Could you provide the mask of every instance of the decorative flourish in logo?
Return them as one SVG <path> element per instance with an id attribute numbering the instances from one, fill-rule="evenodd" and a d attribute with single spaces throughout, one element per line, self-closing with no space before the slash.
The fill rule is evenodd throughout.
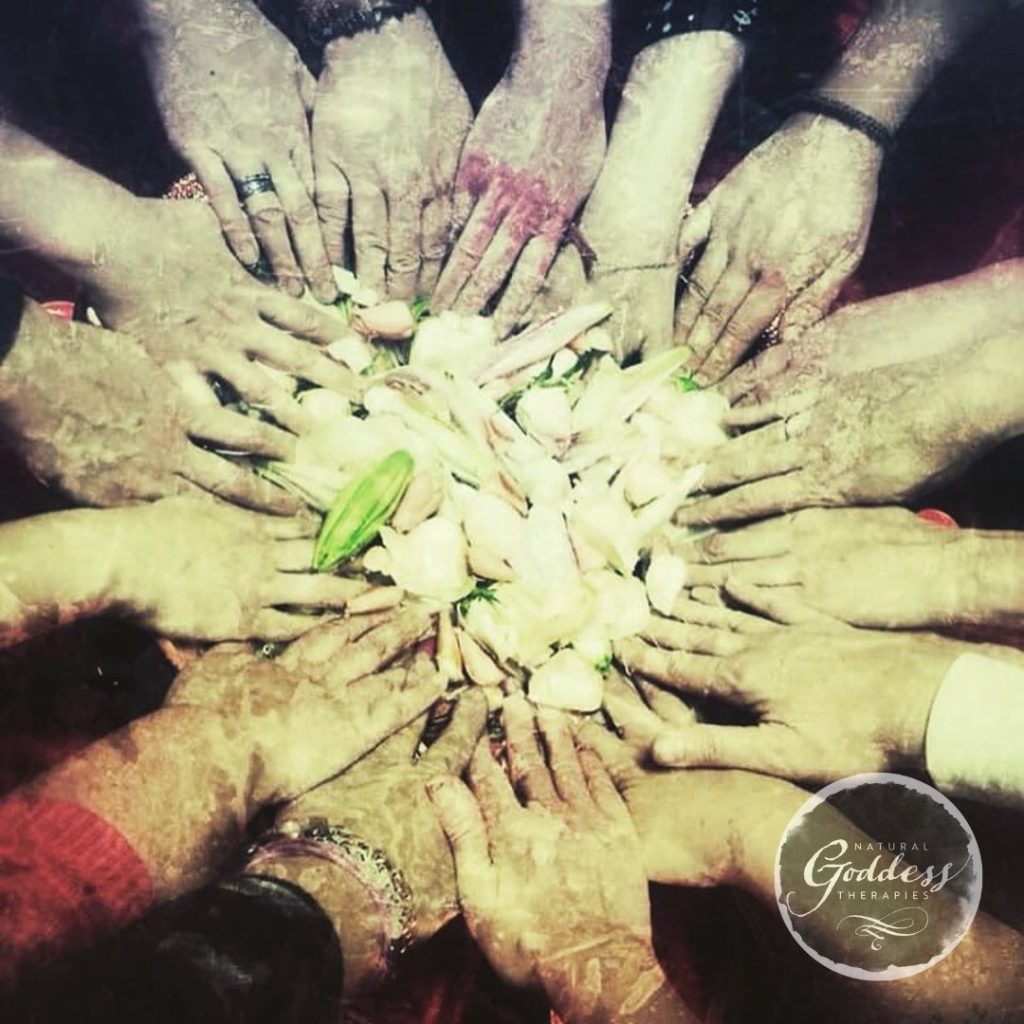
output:
<path id="1" fill-rule="evenodd" d="M 882 918 L 876 918 L 865 915 L 847 915 L 838 922 L 837 928 L 841 927 L 845 922 L 859 920 L 865 922 L 856 928 L 855 933 L 858 937 L 872 938 L 871 947 L 874 951 L 881 950 L 885 937 L 911 937 L 921 934 L 928 925 L 929 915 L 921 908 L 901 908 Z"/>

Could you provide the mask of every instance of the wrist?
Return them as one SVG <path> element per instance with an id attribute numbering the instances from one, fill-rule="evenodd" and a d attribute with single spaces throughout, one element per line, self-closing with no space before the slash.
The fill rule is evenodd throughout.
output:
<path id="1" fill-rule="evenodd" d="M 524 3 L 517 33 L 517 40 L 508 72 L 510 82 L 524 81 L 532 88 L 557 91 L 581 87 L 587 91 L 596 91 L 598 98 L 602 95 L 611 60 L 611 4 L 606 0 L 581 0 L 577 3 L 554 0 Z"/>
<path id="2" fill-rule="evenodd" d="M 884 158 L 884 149 L 865 134 L 831 117 L 822 114 L 807 112 L 798 112 L 789 116 L 780 129 L 782 133 L 795 138 L 795 146 L 806 147 L 806 152 L 828 153 L 840 173 L 863 169 L 871 171 L 877 178 Z"/>
<path id="3" fill-rule="evenodd" d="M 380 921 L 380 914 L 371 894 L 341 867 L 319 858 L 309 856 L 305 857 L 270 858 L 255 861 L 245 868 L 242 874 L 274 877 L 298 887 L 316 902 L 332 925 L 342 953 L 346 995 L 351 996 L 370 987 L 379 976 L 379 966 L 385 953 L 386 941 Z"/>
<path id="4" fill-rule="evenodd" d="M 956 605 L 949 622 L 966 625 L 1017 626 L 1024 620 L 1024 579 L 1019 569 L 1024 557 L 1024 541 L 1017 533 L 973 530 L 957 530 L 951 543 L 949 576 L 952 580 L 956 594 Z"/>

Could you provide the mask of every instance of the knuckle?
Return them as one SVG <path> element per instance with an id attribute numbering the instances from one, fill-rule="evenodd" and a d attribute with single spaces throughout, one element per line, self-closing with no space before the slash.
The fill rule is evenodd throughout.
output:
<path id="1" fill-rule="evenodd" d="M 258 227 L 270 230 L 277 230 L 284 227 L 286 219 L 284 209 L 279 205 L 275 204 L 259 208 L 251 214 L 251 219 Z"/>

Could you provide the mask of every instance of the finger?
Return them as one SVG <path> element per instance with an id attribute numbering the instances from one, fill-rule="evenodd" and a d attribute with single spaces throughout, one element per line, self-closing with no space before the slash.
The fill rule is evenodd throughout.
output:
<path id="1" fill-rule="evenodd" d="M 622 790 L 642 777 L 643 773 L 637 762 L 637 754 L 635 748 L 618 737 L 594 719 L 590 718 L 585 720 L 576 727 L 577 740 L 585 749 L 594 751 L 600 758 L 618 789 Z"/>
<path id="2" fill-rule="evenodd" d="M 711 231 L 713 215 L 713 204 L 706 199 L 688 214 L 681 223 L 677 244 L 677 253 L 679 265 L 683 267 L 695 250 L 709 239 Z"/>
<path id="3" fill-rule="evenodd" d="M 311 539 L 301 539 L 289 540 L 275 545 L 274 559 L 276 569 L 281 572 L 309 572 L 312 567 L 315 546 Z"/>
<path id="4" fill-rule="evenodd" d="M 489 737 L 485 736 L 480 739 L 471 758 L 467 776 L 470 785 L 479 802 L 486 823 L 492 828 L 497 823 L 503 820 L 507 822 L 510 817 L 514 818 L 521 808 L 509 779 L 495 759 L 491 747 Z"/>
<path id="5" fill-rule="evenodd" d="M 316 298 L 325 303 L 333 302 L 338 295 L 316 208 L 311 197 L 291 161 L 279 160 L 267 164 L 287 220 L 287 225 L 294 251 L 303 275 Z"/>
<path id="6" fill-rule="evenodd" d="M 802 474 L 798 471 L 784 475 L 776 476 L 746 484 L 717 496 L 697 501 L 683 507 L 675 514 L 676 525 L 687 526 L 708 525 L 721 522 L 735 522 L 766 517 L 797 509 L 805 500 L 807 488 Z"/>
<path id="7" fill-rule="evenodd" d="M 211 370 L 230 384 L 249 405 L 266 411 L 281 426 L 295 434 L 302 434 L 311 427 L 310 417 L 288 390 L 241 355 L 211 359 Z"/>
<path id="8" fill-rule="evenodd" d="M 714 349 L 694 375 L 698 382 L 706 386 L 717 383 L 738 364 L 751 345 L 769 325 L 784 306 L 787 298 L 787 290 L 784 282 L 778 275 L 770 274 L 761 277 L 749 291 L 724 325 Z"/>
<path id="9" fill-rule="evenodd" d="M 363 390 L 359 377 L 336 362 L 308 342 L 304 342 L 283 333 L 267 330 L 252 342 L 253 353 L 263 362 L 292 375 L 320 385 L 350 399 L 361 398 Z"/>
<path id="10" fill-rule="evenodd" d="M 251 292 L 256 310 L 262 319 L 299 339 L 314 342 L 320 345 L 327 345 L 344 335 L 346 328 L 344 322 L 328 309 L 322 309 L 265 286 L 256 286 Z"/>
<path id="11" fill-rule="evenodd" d="M 432 617 L 417 608 L 401 615 L 391 622 L 370 631 L 349 649 L 337 664 L 324 666 L 324 680 L 333 685 L 340 685 L 378 671 L 428 635 L 433 627 Z"/>
<path id="12" fill-rule="evenodd" d="M 727 563 L 711 566 L 691 566 L 689 580 L 694 585 L 723 586 L 728 578 L 747 584 L 772 587 L 793 586 L 799 584 L 798 567 L 795 561 L 788 557 L 781 557 L 741 563 Z"/>
<path id="13" fill-rule="evenodd" d="M 387 290 L 388 297 L 408 301 L 414 298 L 420 270 L 421 234 L 421 214 L 423 207 L 418 191 L 399 195 L 392 192 L 387 196 L 388 214 Z"/>
<path id="14" fill-rule="evenodd" d="M 249 269 L 258 263 L 260 256 L 259 247 L 246 214 L 238 199 L 234 182 L 221 157 L 212 151 L 203 148 L 185 152 L 185 158 L 192 167 L 205 192 L 218 219 L 228 245 L 238 260 Z"/>
<path id="15" fill-rule="evenodd" d="M 692 588 L 689 593 L 694 601 L 710 608 L 719 609 L 723 609 L 727 608 L 724 598 L 720 589 L 715 587 L 702 586 Z"/>
<path id="16" fill-rule="evenodd" d="M 796 439 L 788 439 L 786 422 L 768 425 L 732 439 L 719 447 L 708 459 L 701 485 L 705 491 L 721 491 L 755 481 L 781 476 L 800 468 L 806 460 L 804 446 Z"/>
<path id="17" fill-rule="evenodd" d="M 513 223 L 514 218 L 510 215 L 494 234 L 486 250 L 451 306 L 454 311 L 469 315 L 479 313 L 493 296 L 497 294 L 515 263 L 526 242 L 521 231 L 514 228 Z"/>
<path id="18" fill-rule="evenodd" d="M 534 237 L 526 246 L 519 259 L 512 277 L 495 311 L 494 316 L 500 336 L 504 336 L 520 323 L 540 289 L 555 260 L 560 244 L 560 235 L 551 233 Z"/>
<path id="19" fill-rule="evenodd" d="M 728 595 L 740 604 L 777 623 L 785 625 L 818 625 L 841 629 L 846 628 L 844 622 L 808 606 L 801 598 L 801 588 L 789 587 L 767 590 L 751 582 L 730 577 L 723 583 L 723 588 Z"/>
<path id="20" fill-rule="evenodd" d="M 654 735 L 661 731 L 663 724 L 640 697 L 632 682 L 625 683 L 619 688 L 607 687 L 604 698 L 604 708 L 619 732 L 630 744 L 648 744 Z"/>
<path id="21" fill-rule="evenodd" d="M 431 295 L 437 284 L 448 249 L 448 241 L 451 232 L 452 200 L 450 195 L 442 194 L 430 201 L 423 210 L 421 225 L 421 257 L 420 274 L 417 289 L 419 295 L 427 296 Z"/>
<path id="22" fill-rule="evenodd" d="M 710 655 L 684 653 L 677 651 L 663 651 L 637 639 L 627 639 L 615 644 L 615 650 L 620 662 L 632 671 L 656 680 L 665 685 L 683 692 L 701 695 L 724 686 L 721 659 Z"/>
<path id="23" fill-rule="evenodd" d="M 336 266 L 346 266 L 346 237 L 349 227 L 351 193 L 348 180 L 340 168 L 332 160 L 316 157 L 314 161 L 315 183 L 315 200 L 322 234 L 330 262 Z"/>
<path id="24" fill-rule="evenodd" d="M 503 718 L 506 735 L 510 775 L 516 790 L 526 803 L 539 803 L 550 808 L 557 806 L 559 801 L 550 773 L 538 742 L 533 709 L 522 696 L 518 694 L 506 700 L 503 711 Z"/>
<path id="25" fill-rule="evenodd" d="M 283 664 L 290 669 L 301 669 L 315 676 L 335 661 L 344 658 L 350 645 L 380 626 L 397 621 L 398 617 L 392 612 L 342 619 L 333 619 L 288 648 L 280 657 Z M 408 610 L 404 615 L 424 614 L 418 610 Z"/>
<path id="26" fill-rule="evenodd" d="M 254 637 L 262 640 L 279 642 L 292 640 L 303 635 L 318 626 L 323 626 L 324 616 L 285 612 L 274 609 L 263 609 L 254 617 Z"/>
<path id="27" fill-rule="evenodd" d="M 542 707 L 537 713 L 537 721 L 546 752 L 549 769 L 557 793 L 564 802 L 575 808 L 582 809 L 588 801 L 589 795 L 569 724 L 569 718 L 565 713 Z"/>
<path id="28" fill-rule="evenodd" d="M 493 868 L 490 858 L 486 824 L 477 798 L 460 779 L 444 777 L 432 781 L 427 787 L 427 792 L 452 851 L 459 897 L 464 912 L 469 920 L 484 912 L 492 904 Z"/>
<path id="29" fill-rule="evenodd" d="M 485 255 L 510 206 L 509 201 L 500 185 L 494 183 L 477 202 L 442 272 L 431 302 L 431 308 L 438 311 L 451 307 Z M 457 192 L 455 216 L 459 216 L 459 196 Z"/>
<path id="30" fill-rule="evenodd" d="M 446 772 L 458 775 L 464 770 L 485 728 L 488 711 L 487 699 L 479 688 L 470 688 L 460 695 L 451 720 L 441 735 L 422 757 L 421 764 L 426 770 L 434 772 Z"/>
<path id="31" fill-rule="evenodd" d="M 330 574 L 285 572 L 275 574 L 262 595 L 264 604 L 276 606 L 283 605 L 307 608 L 338 609 L 344 608 L 350 599 L 370 588 L 371 584 L 361 580 L 348 579 Z"/>
<path id="32" fill-rule="evenodd" d="M 576 756 L 585 781 L 586 790 L 591 800 L 607 818 L 633 832 L 633 824 L 626 805 L 619 793 L 611 775 L 597 752 L 589 749 L 582 749 Z"/>
<path id="33" fill-rule="evenodd" d="M 285 542 L 302 540 L 307 554 L 307 567 L 311 562 L 313 546 L 308 539 L 315 538 L 319 531 L 320 526 L 319 517 L 313 514 L 302 513 L 287 519 L 275 517 L 267 517 L 262 520 L 264 530 L 268 537 L 278 541 Z M 278 544 L 278 550 L 286 544 Z"/>
<path id="34" fill-rule="evenodd" d="M 676 345 L 688 345 L 690 335 L 704 307 L 705 303 L 729 265 L 729 252 L 726 242 L 712 238 L 697 264 L 686 281 L 686 289 L 676 311 L 674 334 Z M 702 359 L 703 353 L 698 353 L 698 357 Z"/>
<path id="35" fill-rule="evenodd" d="M 195 440 L 202 440 L 226 449 L 288 461 L 294 457 L 295 441 L 294 436 L 266 422 L 221 408 L 211 410 L 203 410 L 193 416 L 188 428 L 188 435 Z"/>
<path id="36" fill-rule="evenodd" d="M 751 339 L 729 336 L 729 324 L 755 286 L 755 273 L 735 256 L 733 261 L 721 275 L 708 294 L 703 306 L 686 339 L 686 343 L 696 354 L 695 367 L 698 372 L 702 370 L 721 344 L 727 345 L 730 351 L 738 347 L 744 352 Z"/>
<path id="37" fill-rule="evenodd" d="M 669 650 L 725 657 L 738 653 L 749 645 L 749 638 L 743 634 L 721 628 L 676 622 L 653 616 L 642 633 L 643 638 L 656 647 Z"/>
<path id="38" fill-rule="evenodd" d="M 794 417 L 808 410 L 819 401 L 819 397 L 811 393 L 801 393 L 776 400 L 756 403 L 748 406 L 732 408 L 723 418 L 723 425 L 730 428 L 747 429 Z"/>
<path id="39" fill-rule="evenodd" d="M 692 550 L 697 560 L 705 564 L 714 564 L 774 557 L 789 553 L 792 518 L 787 516 L 731 531 L 719 531 L 696 542 Z M 692 557 L 687 561 L 692 565 L 694 561 Z"/>
<path id="40" fill-rule="evenodd" d="M 634 682 L 653 713 L 668 727 L 685 728 L 697 721 L 695 711 L 676 694 L 672 694 L 650 682 L 638 678 Z"/>
<path id="41" fill-rule="evenodd" d="M 857 252 L 840 258 L 795 297 L 783 314 L 779 327 L 779 335 L 785 342 L 792 342 L 812 326 L 827 316 L 846 281 L 859 265 L 861 253 Z"/>
<path id="42" fill-rule="evenodd" d="M 206 491 L 232 503 L 259 511 L 265 511 L 285 515 L 293 515 L 301 510 L 302 503 L 276 486 L 259 478 L 249 469 L 233 463 L 215 454 L 191 446 L 179 474 Z"/>
<path id="43" fill-rule="evenodd" d="M 388 233 L 388 207 L 383 193 L 374 186 L 353 181 L 352 190 L 352 216 L 355 257 L 355 272 L 361 284 L 383 295 L 386 287 L 386 272 Z"/>
<path id="44" fill-rule="evenodd" d="M 673 609 L 673 617 L 683 622 L 728 629 L 745 634 L 773 632 L 776 626 L 760 618 L 722 606 L 720 601 L 710 604 L 694 599 L 679 599 Z M 711 588 L 701 588 L 701 596 L 704 591 Z M 718 596 L 718 590 L 713 591 Z"/>
<path id="45" fill-rule="evenodd" d="M 657 738 L 652 746 L 652 758 L 656 763 L 666 767 L 689 768 L 737 768 L 773 774 L 786 774 L 783 767 L 793 754 L 786 749 L 796 744 L 795 736 L 790 736 L 788 745 L 786 733 L 776 725 L 728 726 L 697 724 L 688 729 L 668 732 Z"/>
<path id="46" fill-rule="evenodd" d="M 784 343 L 774 345 L 747 362 L 734 369 L 722 380 L 717 384 L 717 389 L 734 407 L 740 400 L 750 396 L 758 396 L 770 382 L 776 381 L 790 366 L 793 353 L 792 347 Z"/>

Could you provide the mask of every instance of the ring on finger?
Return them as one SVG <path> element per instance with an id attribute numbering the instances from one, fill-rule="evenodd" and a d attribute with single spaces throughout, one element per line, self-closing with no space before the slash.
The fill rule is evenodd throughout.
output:
<path id="1" fill-rule="evenodd" d="M 263 171 L 245 177 L 236 182 L 236 193 L 239 200 L 243 202 L 251 197 L 262 193 L 275 191 L 273 180 L 268 172 Z"/>

